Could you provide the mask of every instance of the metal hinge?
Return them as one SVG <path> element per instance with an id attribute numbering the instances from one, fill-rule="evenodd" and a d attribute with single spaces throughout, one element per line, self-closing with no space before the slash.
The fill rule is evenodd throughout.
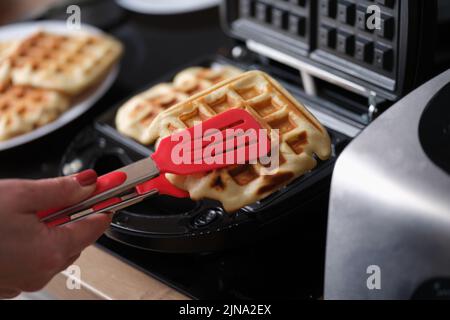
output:
<path id="1" fill-rule="evenodd" d="M 378 101 L 376 92 L 372 91 L 370 91 L 368 99 L 368 103 L 369 103 L 367 118 L 369 123 L 373 121 L 377 116 L 379 111 L 378 108 Z"/>

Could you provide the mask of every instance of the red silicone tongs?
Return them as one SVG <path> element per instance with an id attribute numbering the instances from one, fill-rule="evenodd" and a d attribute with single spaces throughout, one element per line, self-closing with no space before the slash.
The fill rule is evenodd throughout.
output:
<path id="1" fill-rule="evenodd" d="M 82 218 L 94 213 L 114 212 L 139 202 L 155 194 L 163 194 L 181 198 L 189 197 L 188 193 L 172 185 L 165 177 L 164 173 L 171 173 L 179 175 L 188 175 L 207 172 L 229 166 L 241 161 L 250 162 L 267 155 L 270 150 L 270 141 L 266 133 L 261 134 L 261 125 L 247 111 L 240 109 L 232 109 L 190 128 L 175 133 L 161 140 L 156 151 L 149 157 L 102 176 L 98 178 L 96 190 L 91 198 L 73 206 L 66 208 L 54 209 L 38 212 L 40 220 L 50 226 L 62 225 Z M 251 130 L 257 134 L 251 135 Z M 230 159 L 236 162 L 230 164 Z"/>

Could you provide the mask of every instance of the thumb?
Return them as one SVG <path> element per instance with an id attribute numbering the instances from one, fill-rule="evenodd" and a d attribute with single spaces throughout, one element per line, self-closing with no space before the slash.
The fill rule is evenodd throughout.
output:
<path id="1" fill-rule="evenodd" d="M 26 192 L 27 200 L 23 204 L 25 211 L 36 212 L 36 211 L 61 208 L 73 205 L 82 201 L 89 197 L 94 191 L 96 186 L 97 176 L 96 172 L 93 170 L 86 170 L 78 174 L 72 176 L 48 179 L 36 180 L 27 180 L 23 181 L 23 187 Z"/>

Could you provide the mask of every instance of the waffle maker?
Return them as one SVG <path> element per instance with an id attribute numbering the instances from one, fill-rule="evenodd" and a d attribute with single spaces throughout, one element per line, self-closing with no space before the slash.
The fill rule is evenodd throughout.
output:
<path id="1" fill-rule="evenodd" d="M 310 110 L 328 129 L 332 139 L 333 155 L 328 161 L 320 162 L 317 168 L 266 199 L 245 207 L 231 215 L 224 212 L 219 203 L 209 200 L 195 202 L 188 199 L 177 199 L 161 196 L 128 208 L 116 214 L 106 235 L 113 240 L 135 247 L 166 253 L 200 253 L 217 251 L 256 242 L 273 234 L 283 232 L 283 226 L 291 224 L 293 216 L 302 215 L 305 229 L 311 219 L 308 215 L 311 207 L 323 207 L 323 195 L 327 195 L 335 161 L 346 145 L 380 113 L 403 95 L 432 74 L 435 67 L 429 50 L 435 43 L 429 33 L 437 26 L 432 23 L 437 13 L 437 2 L 414 0 L 369 1 L 255 0 L 222 1 L 221 18 L 224 28 L 237 44 L 226 54 L 192 61 L 187 67 L 195 65 L 207 66 L 229 64 L 245 70 L 258 69 L 268 72 L 297 98 L 307 105 Z M 115 115 L 122 102 L 97 118 L 93 125 L 82 132 L 70 145 L 61 163 L 60 173 L 66 175 L 88 168 L 94 168 L 101 174 L 147 156 L 153 152 L 152 146 L 144 146 L 118 133 L 114 124 Z M 365 11 L 370 4 L 377 4 L 381 11 L 381 30 L 367 30 L 361 20 L 368 19 Z M 150 82 L 137 93 L 157 83 L 170 81 L 181 68 Z"/>

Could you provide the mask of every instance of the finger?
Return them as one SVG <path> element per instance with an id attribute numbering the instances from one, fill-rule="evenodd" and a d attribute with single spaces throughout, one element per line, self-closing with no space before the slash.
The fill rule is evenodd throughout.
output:
<path id="1" fill-rule="evenodd" d="M 74 263 L 81 255 L 81 253 L 77 254 L 68 259 L 68 260 L 61 270 L 59 271 L 63 271 L 67 269 L 74 264 Z"/>
<path id="2" fill-rule="evenodd" d="M 12 299 L 16 297 L 21 294 L 21 291 L 13 289 L 0 289 L 0 299 Z"/>
<path id="3" fill-rule="evenodd" d="M 68 257 L 71 257 L 80 253 L 87 247 L 92 244 L 104 233 L 111 223 L 112 215 L 104 214 L 94 214 L 81 220 L 58 227 L 51 230 L 54 234 L 55 240 L 60 245 L 64 255 Z"/>
<path id="4" fill-rule="evenodd" d="M 76 260 L 80 257 L 81 253 L 79 253 L 69 258 L 63 265 L 59 266 L 51 272 L 49 273 L 49 277 L 48 275 L 49 280 L 45 281 L 45 283 L 49 282 L 52 278 L 56 276 L 57 274 L 66 270 L 71 266 L 73 265 Z"/>
<path id="5" fill-rule="evenodd" d="M 26 197 L 26 201 L 23 201 L 23 209 L 28 212 L 34 212 L 42 210 L 62 208 L 73 205 L 86 199 L 92 194 L 96 186 L 97 175 L 94 170 L 87 170 L 73 176 L 39 180 L 22 180 L 22 191 Z"/>

